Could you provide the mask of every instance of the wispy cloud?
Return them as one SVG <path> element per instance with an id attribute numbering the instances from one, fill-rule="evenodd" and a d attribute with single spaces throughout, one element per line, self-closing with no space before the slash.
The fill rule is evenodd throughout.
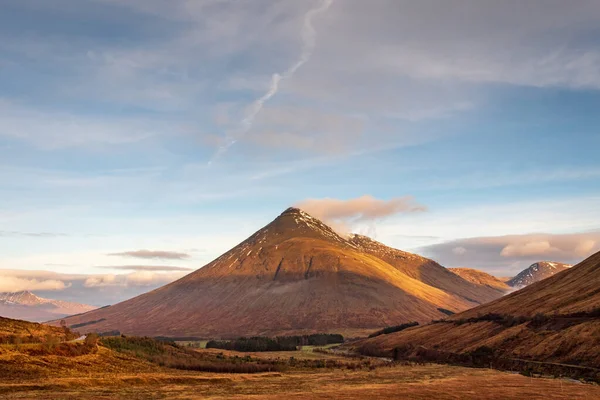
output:
<path id="1" fill-rule="evenodd" d="M 70 235 L 64 233 L 50 232 L 29 232 L 7 231 L 0 231 L 0 237 L 17 237 L 48 238 L 65 237 Z"/>
<path id="2" fill-rule="evenodd" d="M 265 103 L 270 99 L 278 92 L 281 81 L 292 78 L 298 69 L 309 60 L 314 50 L 316 42 L 316 34 L 312 21 L 315 16 L 328 10 L 334 0 L 322 0 L 320 7 L 309 10 L 305 15 L 302 31 L 302 37 L 303 45 L 301 55 L 297 62 L 292 65 L 282 74 L 276 73 L 272 75 L 270 85 L 266 93 L 257 99 L 249 106 L 238 130 L 231 135 L 227 135 L 225 144 L 221 146 L 209 163 L 213 162 L 221 156 L 233 145 L 250 130 L 256 117 L 263 108 Z"/>
<path id="3" fill-rule="evenodd" d="M 164 122 L 128 117 L 102 116 L 89 116 L 55 110 L 42 110 L 29 106 L 0 101 L 0 136 L 19 139 L 28 142 L 47 150 L 74 147 L 83 147 L 107 145 L 119 145 L 135 143 L 158 135 L 167 129 Z"/>
<path id="4" fill-rule="evenodd" d="M 179 260 L 186 259 L 191 257 L 189 254 L 181 252 L 169 251 L 151 250 L 147 250 L 143 249 L 143 250 L 128 251 L 116 253 L 111 253 L 107 255 L 111 256 L 115 256 L 136 258 L 147 259 L 174 259 Z"/>
<path id="5" fill-rule="evenodd" d="M 130 271 L 190 271 L 194 269 L 190 268 L 174 266 L 166 266 L 144 265 L 121 265 L 117 266 L 97 266 L 96 268 L 110 269 Z"/>

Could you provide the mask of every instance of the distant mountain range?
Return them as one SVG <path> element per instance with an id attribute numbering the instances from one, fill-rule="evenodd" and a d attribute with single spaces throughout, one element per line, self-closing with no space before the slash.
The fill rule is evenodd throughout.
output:
<path id="1" fill-rule="evenodd" d="M 28 291 L 11 292 L 0 293 L 0 316 L 10 318 L 38 322 L 43 322 L 71 315 L 87 312 L 98 308 L 93 306 L 82 304 L 57 300 L 42 298 Z"/>
<path id="2" fill-rule="evenodd" d="M 427 322 L 494 300 L 504 294 L 500 290 L 463 279 L 430 259 L 388 247 L 367 237 L 358 235 L 341 236 L 323 222 L 296 208 L 290 208 L 246 240 L 202 268 L 170 284 L 118 304 L 68 318 L 68 325 L 77 325 L 79 330 L 100 332 L 118 330 L 122 333 L 155 336 L 231 337 L 249 335 L 279 335 L 297 333 L 334 332 L 357 337 L 378 328 L 410 321 Z"/>

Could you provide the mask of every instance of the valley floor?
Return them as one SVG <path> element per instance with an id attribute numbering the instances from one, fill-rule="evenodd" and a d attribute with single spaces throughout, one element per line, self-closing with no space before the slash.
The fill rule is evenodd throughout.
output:
<path id="1" fill-rule="evenodd" d="M 78 376 L 19 379 L 7 381 L 0 379 L 0 398 L 7 399 L 194 399 L 198 398 L 217 399 L 308 399 L 396 399 L 400 398 L 427 399 L 600 399 L 600 386 L 557 379 L 530 378 L 520 375 L 485 369 L 474 369 L 442 365 L 428 364 L 424 365 L 398 365 L 370 370 L 321 369 L 297 370 L 256 374 L 223 374 L 162 369 L 157 371 L 82 374 Z"/>

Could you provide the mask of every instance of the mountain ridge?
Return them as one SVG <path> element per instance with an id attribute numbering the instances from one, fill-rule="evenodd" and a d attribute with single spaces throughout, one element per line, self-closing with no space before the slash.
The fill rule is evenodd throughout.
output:
<path id="1" fill-rule="evenodd" d="M 42 322 L 90 311 L 97 308 L 86 304 L 77 303 L 40 297 L 29 291 L 25 290 L 14 292 L 4 292 L 0 293 L 0 315 L 5 317 L 26 320 L 34 322 Z"/>

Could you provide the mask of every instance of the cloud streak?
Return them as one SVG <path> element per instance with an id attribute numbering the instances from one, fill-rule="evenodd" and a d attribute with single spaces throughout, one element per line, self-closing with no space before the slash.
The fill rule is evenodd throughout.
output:
<path id="1" fill-rule="evenodd" d="M 45 232 L 30 232 L 8 231 L 0 231 L 0 237 L 28 237 L 47 238 L 64 237 L 69 236 L 65 233 Z"/>
<path id="2" fill-rule="evenodd" d="M 174 266 L 164 266 L 142 265 L 122 265 L 118 266 L 99 266 L 95 268 L 112 269 L 130 271 L 190 271 L 194 269 L 190 268 Z"/>
<path id="3" fill-rule="evenodd" d="M 314 50 L 316 43 L 316 32 L 314 28 L 312 20 L 317 15 L 327 11 L 332 4 L 334 0 L 322 0 L 320 6 L 309 10 L 305 15 L 302 32 L 302 37 L 303 45 L 300 57 L 296 63 L 291 66 L 282 74 L 276 73 L 272 75 L 270 85 L 268 91 L 253 102 L 248 109 L 245 117 L 241 122 L 241 128 L 232 136 L 226 137 L 225 144 L 221 146 L 213 157 L 209 162 L 209 165 L 226 153 L 231 146 L 232 146 L 251 129 L 255 119 L 262 109 L 267 101 L 277 94 L 281 81 L 292 78 L 296 71 L 309 60 Z"/>
<path id="4" fill-rule="evenodd" d="M 147 250 L 143 249 L 143 250 L 130 251 L 115 253 L 111 253 L 107 255 L 111 256 L 115 256 L 136 258 L 145 259 L 167 259 L 180 260 L 190 258 L 189 254 L 181 252 L 167 251 L 157 251 Z"/>

